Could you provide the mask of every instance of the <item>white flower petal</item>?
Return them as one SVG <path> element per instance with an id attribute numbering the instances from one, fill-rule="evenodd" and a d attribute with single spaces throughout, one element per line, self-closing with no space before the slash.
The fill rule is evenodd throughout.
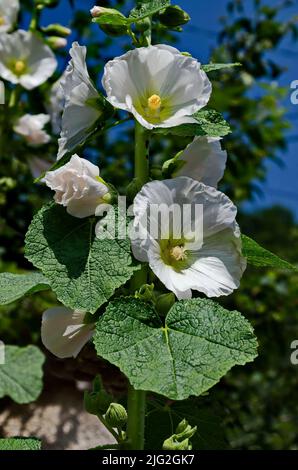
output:
<path id="1" fill-rule="evenodd" d="M 235 219 L 237 212 L 236 208 L 227 196 L 213 188 L 187 177 L 179 177 L 171 180 L 155 181 L 146 184 L 134 199 L 134 225 L 136 229 L 135 237 L 131 237 L 132 249 L 135 257 L 141 261 L 147 261 L 153 271 L 169 290 L 173 291 L 179 299 L 190 297 L 192 289 L 205 293 L 208 297 L 215 297 L 229 294 L 239 286 L 240 279 L 246 267 L 246 262 L 241 253 L 241 244 L 240 231 Z M 194 220 L 194 209 L 188 221 L 184 216 L 182 225 L 182 219 L 176 219 L 176 223 L 170 229 L 176 230 L 176 224 L 180 225 L 182 236 L 173 236 L 169 233 L 166 217 L 166 208 L 172 208 L 175 204 L 182 209 L 186 204 L 193 209 L 197 205 L 203 210 L 197 212 Z M 186 254 L 187 263 L 180 265 L 168 260 L 172 254 L 167 251 L 168 241 L 172 238 L 183 241 L 177 242 L 177 248 L 183 245 L 183 249 Z M 152 217 L 147 208 L 157 204 L 166 206 L 161 212 L 161 217 Z M 154 234 L 149 230 L 148 221 L 150 215 L 150 223 L 158 223 L 160 230 Z M 195 242 L 189 238 L 191 233 L 195 236 Z M 141 234 L 138 238 L 137 233 Z"/>
<path id="2" fill-rule="evenodd" d="M 61 85 L 65 96 L 65 106 L 62 118 L 62 128 L 59 143 L 58 160 L 67 153 L 72 151 L 80 144 L 84 142 L 91 133 L 93 127 L 101 114 L 99 110 L 88 104 L 88 100 L 95 100 L 99 98 L 99 94 L 92 83 L 87 70 L 86 61 L 86 46 L 81 46 L 75 42 L 70 50 L 71 59 L 61 81 Z"/>
<path id="3" fill-rule="evenodd" d="M 93 334 L 94 330 L 94 324 L 84 324 L 84 319 L 85 313 L 78 312 L 62 307 L 56 307 L 46 310 L 43 314 L 42 320 L 41 335 L 42 341 L 46 348 L 53 354 L 60 358 L 76 357 L 85 344 L 89 341 Z"/>
<path id="4" fill-rule="evenodd" d="M 102 84 L 106 91 L 108 99 L 113 106 L 131 112 L 142 125 L 149 129 L 156 127 L 170 127 L 186 122 L 188 117 L 207 104 L 211 93 L 211 84 L 206 74 L 201 68 L 200 63 L 191 57 L 184 56 L 176 49 L 169 46 L 159 45 L 135 49 L 111 61 L 106 64 Z M 148 109 L 148 99 L 156 93 L 161 99 L 161 106 L 160 111 L 150 117 Z"/>
<path id="5" fill-rule="evenodd" d="M 14 84 L 20 84 L 25 88 L 30 90 L 44 83 L 54 72 L 57 66 L 57 61 L 54 54 L 48 46 L 44 44 L 42 40 L 32 32 L 20 30 L 13 33 L 0 35 L 0 76 L 4 79 L 9 81 Z M 24 72 L 18 76 L 8 64 L 18 61 L 22 61 L 25 67 Z"/>
<path id="6" fill-rule="evenodd" d="M 0 5 L 0 34 L 10 31 L 12 27 L 16 21 L 20 6 L 19 4 L 19 0 L 1 0 Z"/>
<path id="7" fill-rule="evenodd" d="M 227 157 L 227 153 L 221 149 L 220 138 L 203 136 L 195 138 L 193 142 L 178 156 L 178 161 L 183 161 L 184 163 L 183 167 L 178 170 L 175 174 L 175 176 L 188 176 L 209 186 L 217 187 L 218 182 L 223 176 L 226 164 Z"/>
<path id="8" fill-rule="evenodd" d="M 29 146 L 36 147 L 47 143 L 50 141 L 50 137 L 43 129 L 44 125 L 48 123 L 50 119 L 50 115 L 43 114 L 33 115 L 27 114 L 18 119 L 18 120 L 13 127 L 14 131 L 25 138 Z"/>
<path id="9" fill-rule="evenodd" d="M 94 215 L 98 206 L 103 203 L 102 198 L 108 191 L 108 187 L 98 180 L 99 172 L 99 168 L 95 165 L 77 155 L 73 155 L 68 163 L 56 170 L 47 172 L 43 180 L 55 193 L 54 198 L 57 204 L 60 204 L 67 208 L 67 212 L 71 215 L 79 218 L 83 218 L 89 216 Z"/>

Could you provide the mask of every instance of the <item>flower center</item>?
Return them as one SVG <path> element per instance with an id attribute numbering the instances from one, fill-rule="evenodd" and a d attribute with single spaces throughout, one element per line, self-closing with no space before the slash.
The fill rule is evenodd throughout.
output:
<path id="1" fill-rule="evenodd" d="M 184 246 L 176 246 L 171 249 L 170 250 L 170 256 L 176 261 L 182 261 L 186 259 L 187 257 Z"/>
<path id="2" fill-rule="evenodd" d="M 148 98 L 148 107 L 150 111 L 156 111 L 160 110 L 162 102 L 162 101 L 159 95 L 155 94 L 154 94 Z"/>
<path id="3" fill-rule="evenodd" d="M 0 26 L 2 26 L 6 24 L 6 22 L 3 16 L 0 16 Z"/>
<path id="4" fill-rule="evenodd" d="M 26 69 L 26 65 L 24 61 L 20 60 L 17 60 L 14 64 L 14 70 L 17 75 L 21 75 L 25 70 Z"/>

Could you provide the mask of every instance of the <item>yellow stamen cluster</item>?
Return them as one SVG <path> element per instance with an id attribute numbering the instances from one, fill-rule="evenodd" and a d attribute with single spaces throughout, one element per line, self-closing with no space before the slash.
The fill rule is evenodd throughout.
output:
<path id="1" fill-rule="evenodd" d="M 161 107 L 162 100 L 161 99 L 159 95 L 155 94 L 154 94 L 148 98 L 148 108 L 152 111 L 158 111 Z"/>
<path id="2" fill-rule="evenodd" d="M 170 256 L 176 261 L 182 261 L 186 259 L 187 257 L 185 252 L 185 248 L 182 246 L 174 246 L 170 251 Z"/>
<path id="3" fill-rule="evenodd" d="M 19 60 L 15 62 L 14 66 L 14 70 L 16 74 L 21 74 L 25 71 L 26 67 L 26 65 L 24 61 L 20 60 Z"/>
<path id="4" fill-rule="evenodd" d="M 5 18 L 2 16 L 0 16 L 0 26 L 2 26 L 6 24 Z"/>

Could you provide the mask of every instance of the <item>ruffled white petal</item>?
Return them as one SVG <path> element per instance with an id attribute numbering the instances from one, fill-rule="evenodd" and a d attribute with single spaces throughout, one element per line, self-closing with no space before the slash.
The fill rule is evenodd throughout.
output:
<path id="1" fill-rule="evenodd" d="M 188 176 L 209 186 L 217 187 L 218 183 L 223 176 L 227 159 L 227 153 L 221 149 L 220 138 L 203 136 L 195 138 L 193 142 L 179 155 L 178 160 L 184 162 L 184 166 L 175 173 L 175 176 Z"/>
<path id="2" fill-rule="evenodd" d="M 29 145 L 34 147 L 42 145 L 47 143 L 50 141 L 50 137 L 43 129 L 44 125 L 48 123 L 50 119 L 50 115 L 43 114 L 33 115 L 27 114 L 18 119 L 13 128 L 15 132 L 24 137 Z"/>
<path id="3" fill-rule="evenodd" d="M 75 42 L 70 50 L 71 59 L 61 81 L 61 85 L 65 96 L 65 106 L 62 118 L 62 127 L 59 142 L 59 147 L 57 159 L 63 158 L 62 156 L 76 148 L 79 144 L 83 143 L 92 132 L 92 128 L 101 115 L 100 111 L 88 104 L 88 100 L 95 100 L 99 98 L 99 94 L 92 83 L 87 70 L 86 61 L 86 46 L 81 46 Z"/>
<path id="4" fill-rule="evenodd" d="M 46 348 L 53 354 L 60 358 L 76 357 L 79 353 L 85 344 L 89 341 L 93 334 L 94 328 L 94 324 L 84 324 L 84 319 L 85 313 L 78 312 L 62 307 L 49 308 L 44 312 L 42 318 L 41 335 L 42 341 Z"/>

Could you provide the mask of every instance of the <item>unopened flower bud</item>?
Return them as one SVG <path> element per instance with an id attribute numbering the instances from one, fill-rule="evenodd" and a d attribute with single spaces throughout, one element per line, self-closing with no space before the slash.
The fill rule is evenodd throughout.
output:
<path id="1" fill-rule="evenodd" d="M 42 31 L 47 34 L 50 35 L 57 35 L 63 37 L 68 37 L 71 33 L 71 29 L 59 24 L 51 24 L 45 27 L 42 27 Z"/>
<path id="2" fill-rule="evenodd" d="M 176 434 L 179 434 L 184 432 L 187 428 L 189 426 L 187 420 L 185 419 L 183 419 L 178 425 L 176 429 Z"/>
<path id="3" fill-rule="evenodd" d="M 144 284 L 139 290 L 139 291 L 135 293 L 135 297 L 146 302 L 152 301 L 153 300 L 153 296 L 154 284 Z"/>
<path id="4" fill-rule="evenodd" d="M 162 11 L 159 16 L 160 22 L 164 25 L 168 27 L 177 27 L 186 24 L 190 19 L 190 17 L 183 9 L 176 5 L 171 5 L 173 6 L 169 6 Z"/>
<path id="5" fill-rule="evenodd" d="M 67 46 L 67 39 L 62 37 L 55 36 L 51 36 L 46 39 L 47 44 L 54 50 L 63 48 Z"/>
<path id="6" fill-rule="evenodd" d="M 113 36 L 119 36 L 123 35 L 127 33 L 127 29 L 126 18 L 121 12 L 115 9 L 108 8 L 96 6 L 94 6 L 90 11 L 93 18 L 93 22 L 97 23 L 102 30 L 107 34 Z"/>
<path id="7" fill-rule="evenodd" d="M 171 437 L 165 440 L 162 447 L 163 450 L 191 450 L 192 447 L 188 440 L 189 439 L 186 439 L 180 442 L 175 440 L 174 436 L 171 436 Z"/>
<path id="8" fill-rule="evenodd" d="M 122 428 L 127 422 L 127 413 L 125 409 L 121 404 L 115 403 L 111 403 L 107 411 L 104 416 L 105 419 L 110 426 L 118 428 Z"/>
<path id="9" fill-rule="evenodd" d="M 166 293 L 168 294 L 163 294 L 158 297 L 156 303 L 156 309 L 159 314 L 165 316 L 174 304 L 175 302 L 175 295 L 172 293 Z"/>

